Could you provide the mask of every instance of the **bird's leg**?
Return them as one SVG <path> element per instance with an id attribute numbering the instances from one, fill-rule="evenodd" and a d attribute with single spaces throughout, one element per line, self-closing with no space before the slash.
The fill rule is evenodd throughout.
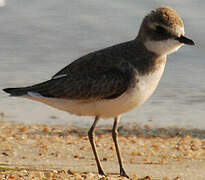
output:
<path id="1" fill-rule="evenodd" d="M 112 135 L 115 146 L 115 147 L 117 154 L 118 161 L 120 169 L 120 175 L 125 177 L 129 178 L 129 177 L 126 173 L 123 167 L 123 165 L 120 152 L 118 144 L 118 130 L 117 132 L 118 126 L 118 122 L 120 118 L 119 116 L 117 117 L 115 117 L 114 122 L 113 128 L 112 131 Z"/>
<path id="2" fill-rule="evenodd" d="M 105 174 L 100 161 L 99 158 L 96 148 L 96 145 L 94 140 L 95 134 L 94 135 L 96 125 L 99 119 L 98 115 L 97 117 L 96 115 L 95 120 L 93 124 L 88 132 L 88 135 L 89 139 L 92 149 L 93 152 L 95 157 L 96 162 L 98 169 L 98 173 L 101 175 L 107 175 Z"/>

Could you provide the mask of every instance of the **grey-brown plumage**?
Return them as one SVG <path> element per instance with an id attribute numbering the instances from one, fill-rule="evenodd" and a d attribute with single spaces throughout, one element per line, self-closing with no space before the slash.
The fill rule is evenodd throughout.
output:
<path id="1" fill-rule="evenodd" d="M 18 96 L 25 95 L 29 91 L 39 93 L 43 96 L 48 97 L 62 98 L 75 99 L 94 99 L 92 100 L 103 99 L 116 98 L 122 94 L 131 86 L 135 86 L 137 75 L 142 76 L 145 74 L 155 70 L 158 66 L 164 59 L 160 58 L 156 60 L 156 56 L 153 52 L 148 52 L 146 48 L 142 48 L 143 46 L 137 38 L 133 40 L 101 50 L 89 54 L 78 59 L 69 65 L 53 76 L 51 80 L 32 86 L 27 87 L 23 88 L 15 88 L 3 89 L 7 92 L 14 96 Z M 67 75 L 61 77 L 59 75 Z"/>
<path id="2" fill-rule="evenodd" d="M 94 138 L 94 133 L 96 125 L 100 117 L 107 118 L 114 117 L 114 123 L 112 131 L 112 135 L 116 150 L 120 169 L 120 175 L 128 177 L 124 169 L 118 144 L 117 133 L 117 127 L 120 115 L 133 109 L 144 103 L 152 94 L 156 88 L 163 73 L 166 62 L 167 55 L 179 49 L 183 44 L 194 45 L 194 42 L 184 36 L 184 27 L 183 22 L 177 13 L 172 9 L 168 7 L 159 7 L 147 15 L 142 22 L 138 36 L 133 40 L 110 47 L 94 52 L 80 58 L 73 62 L 53 76 L 50 80 L 36 85 L 22 88 L 8 88 L 3 90 L 13 96 L 20 96 L 41 102 L 64 111 L 78 115 L 95 116 L 95 120 L 88 133 L 89 139 L 96 161 L 99 174 L 105 175 L 97 153 Z"/>

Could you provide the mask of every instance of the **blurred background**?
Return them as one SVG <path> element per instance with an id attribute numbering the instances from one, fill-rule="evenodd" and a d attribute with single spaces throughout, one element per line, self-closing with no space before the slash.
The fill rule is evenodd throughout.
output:
<path id="1" fill-rule="evenodd" d="M 196 47 L 186 46 L 182 47 L 178 52 L 169 56 L 164 75 L 157 89 L 152 97 L 143 105 L 139 108 L 122 116 L 122 123 L 138 123 L 142 125 L 147 124 L 157 127 L 173 127 L 194 128 L 205 129 L 205 62 L 204 58 L 205 44 L 205 1 L 203 0 L 174 0 L 170 1 L 164 0 L 156 0 L 148 1 L 140 0 L 136 1 L 130 0 L 106 0 L 102 1 L 88 0 L 84 1 L 76 0 L 0 0 L 0 88 L 24 86 L 30 85 L 47 80 L 59 70 L 74 60 L 81 56 L 96 50 L 135 38 L 138 32 L 143 17 L 151 10 L 161 5 L 168 5 L 175 9 L 184 20 L 186 36 L 194 40 L 196 44 Z M 2 91 L 0 91 L 0 111 L 3 121 L 30 123 L 57 124 L 63 124 L 83 126 L 89 126 L 92 122 L 91 117 L 79 117 L 62 112 L 37 102 L 21 98 L 10 98 Z M 112 120 L 101 121 L 101 124 L 107 124 L 112 123 Z"/>

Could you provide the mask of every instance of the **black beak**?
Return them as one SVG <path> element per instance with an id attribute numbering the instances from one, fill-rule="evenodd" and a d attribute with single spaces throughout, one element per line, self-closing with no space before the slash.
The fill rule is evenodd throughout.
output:
<path id="1" fill-rule="evenodd" d="M 177 40 L 181 43 L 183 43 L 189 45 L 195 45 L 194 41 L 185 37 L 186 36 L 181 35 L 181 36 L 176 38 L 176 40 Z"/>

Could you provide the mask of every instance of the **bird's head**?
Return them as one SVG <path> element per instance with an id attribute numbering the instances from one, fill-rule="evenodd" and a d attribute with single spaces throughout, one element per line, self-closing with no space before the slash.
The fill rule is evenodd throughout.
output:
<path id="1" fill-rule="evenodd" d="M 143 43 L 148 50 L 153 52 L 160 56 L 167 55 L 173 52 L 178 50 L 181 46 L 185 44 L 190 45 L 194 45 L 194 42 L 190 39 L 186 38 L 184 35 L 184 25 L 182 20 L 178 14 L 172 9 L 168 7 L 162 6 L 152 11 L 144 18 L 139 31 L 138 37 Z"/>

